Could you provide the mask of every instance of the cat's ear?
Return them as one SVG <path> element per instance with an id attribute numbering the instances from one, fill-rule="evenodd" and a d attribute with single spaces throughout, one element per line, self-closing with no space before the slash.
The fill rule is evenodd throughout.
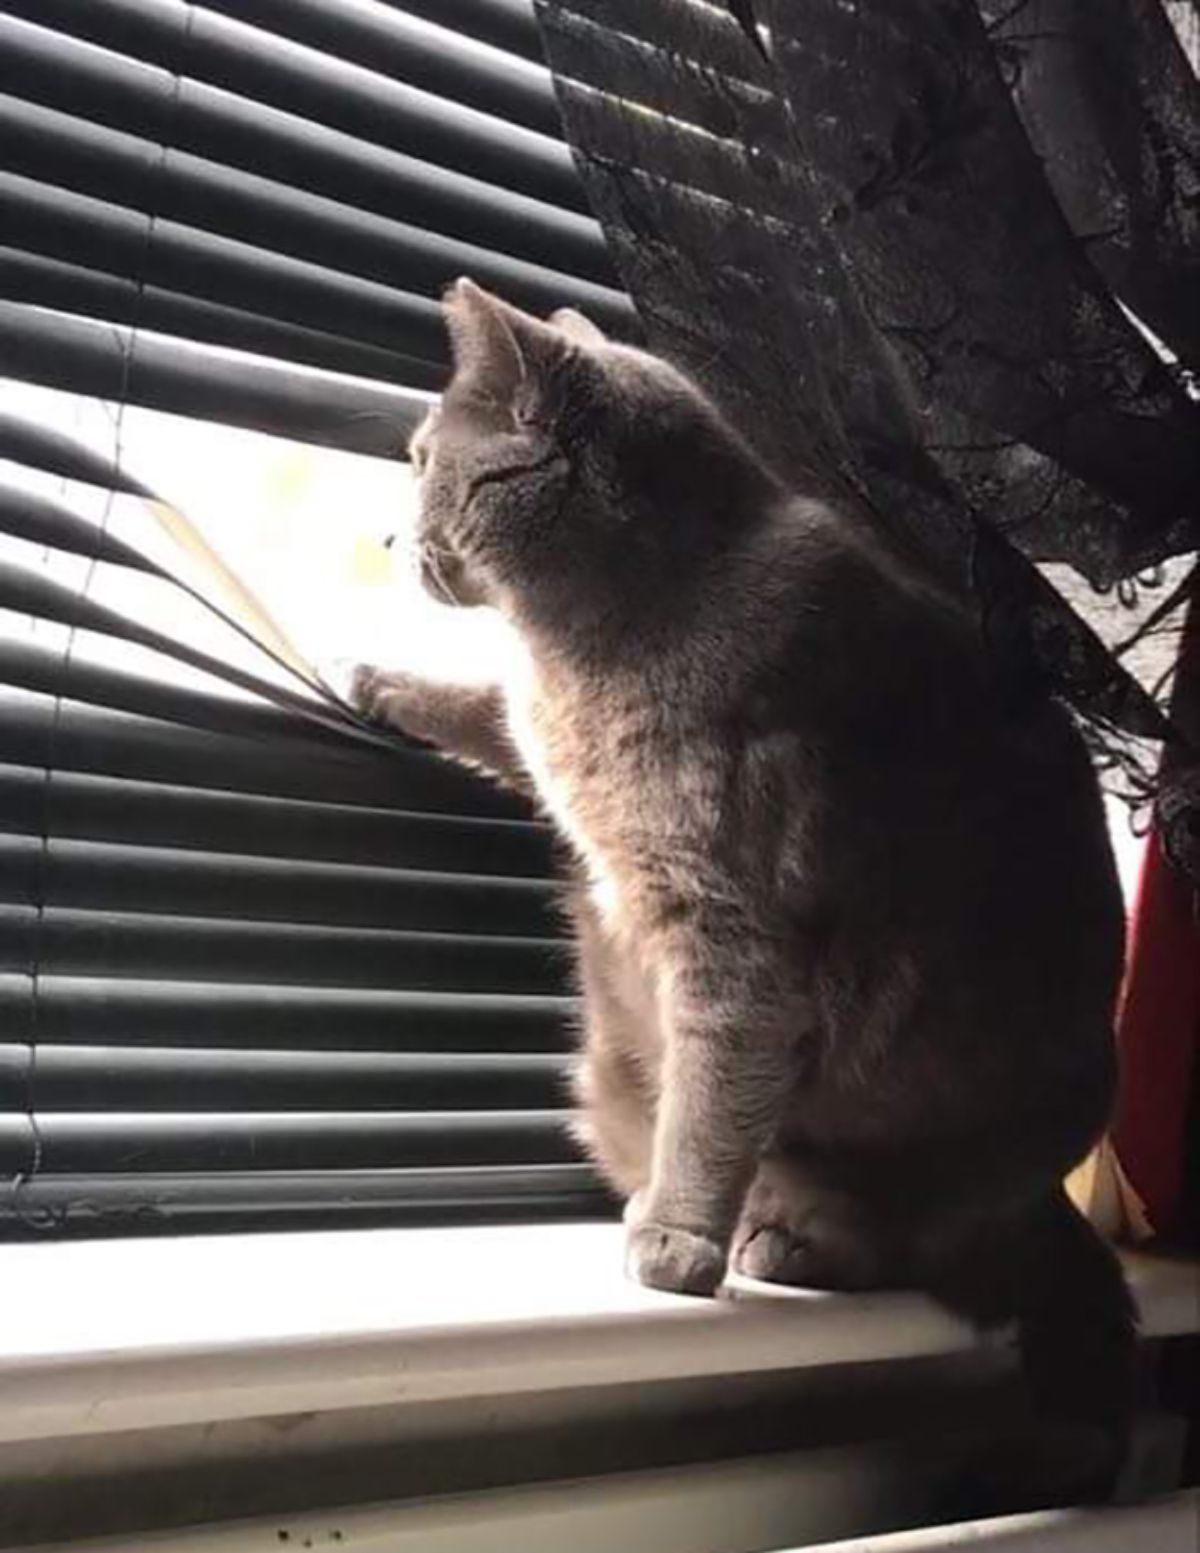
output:
<path id="1" fill-rule="evenodd" d="M 453 284 L 443 297 L 443 312 L 450 335 L 456 369 L 490 397 L 504 403 L 535 390 L 572 347 L 564 333 L 501 300 L 464 277 Z"/>
<path id="2" fill-rule="evenodd" d="M 585 347 L 607 344 L 605 335 L 594 323 L 583 314 L 571 308 L 560 308 L 550 315 L 549 322 L 571 341 Z"/>

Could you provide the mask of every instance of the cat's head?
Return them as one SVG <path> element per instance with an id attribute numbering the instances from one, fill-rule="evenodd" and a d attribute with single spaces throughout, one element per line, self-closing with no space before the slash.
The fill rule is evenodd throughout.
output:
<path id="1" fill-rule="evenodd" d="M 573 612 L 599 597 L 679 584 L 681 570 L 722 542 L 750 494 L 763 490 L 767 479 L 706 399 L 676 370 L 644 352 L 610 342 L 580 314 L 564 309 L 542 322 L 462 279 L 445 296 L 444 309 L 454 354 L 454 375 L 438 407 L 414 437 L 411 453 L 420 484 L 419 538 L 423 578 L 433 595 L 458 604 L 491 603 L 527 615 Z"/>

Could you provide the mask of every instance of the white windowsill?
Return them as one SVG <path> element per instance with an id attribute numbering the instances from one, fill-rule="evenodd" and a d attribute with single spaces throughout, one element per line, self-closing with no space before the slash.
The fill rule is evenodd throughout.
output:
<path id="1" fill-rule="evenodd" d="M 971 1330 L 917 1294 L 832 1296 L 742 1284 L 731 1299 L 704 1301 L 652 1293 L 622 1278 L 620 1227 L 608 1223 L 454 1229 L 342 1231 L 0 1247 L 4 1316 L 0 1329 L 0 1442 L 357 1407 L 557 1390 L 568 1387 L 720 1375 L 949 1354 L 978 1343 Z M 1194 1264 L 1131 1256 L 1128 1261 L 1148 1337 L 1200 1331 L 1200 1273 Z"/>

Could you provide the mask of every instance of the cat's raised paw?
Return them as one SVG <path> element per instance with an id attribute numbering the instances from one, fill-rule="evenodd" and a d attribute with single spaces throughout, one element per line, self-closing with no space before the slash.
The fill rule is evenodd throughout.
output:
<path id="1" fill-rule="evenodd" d="M 384 671 L 371 664 L 359 663 L 349 671 L 346 699 L 356 711 L 367 717 L 379 716 L 379 701 L 386 678 Z"/>
<path id="2" fill-rule="evenodd" d="M 669 1292 L 706 1296 L 715 1293 L 725 1274 L 726 1250 L 708 1238 L 683 1229 L 657 1223 L 651 1220 L 642 1222 L 631 1229 L 627 1241 L 626 1267 L 629 1275 L 645 1286 Z"/>
<path id="3" fill-rule="evenodd" d="M 348 702 L 362 716 L 378 723 L 395 727 L 421 738 L 418 710 L 422 686 L 420 680 L 401 671 L 385 670 L 370 664 L 361 663 L 354 667 L 349 677 Z"/>

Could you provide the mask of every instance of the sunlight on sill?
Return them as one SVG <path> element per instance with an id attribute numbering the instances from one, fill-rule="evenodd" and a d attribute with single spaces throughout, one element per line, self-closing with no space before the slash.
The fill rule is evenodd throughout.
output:
<path id="1" fill-rule="evenodd" d="M 969 1328 L 916 1293 L 832 1295 L 739 1283 L 731 1298 L 709 1301 L 654 1293 L 626 1282 L 621 1269 L 621 1228 L 612 1223 L 396 1229 L 17 1245 L 0 1249 L 7 1315 L 0 1347 L 0 1441 L 251 1416 L 552 1391 L 570 1387 L 690 1379 L 941 1356 L 971 1351 L 981 1341 Z M 1195 1265 L 1138 1255 L 1127 1259 L 1148 1338 L 1200 1331 L 1200 1283 Z"/>

